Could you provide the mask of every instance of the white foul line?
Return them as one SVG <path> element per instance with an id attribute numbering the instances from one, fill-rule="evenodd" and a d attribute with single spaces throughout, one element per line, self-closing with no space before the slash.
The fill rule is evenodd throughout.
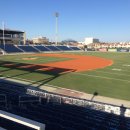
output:
<path id="1" fill-rule="evenodd" d="M 125 80 L 121 79 L 113 78 L 101 76 L 97 76 L 88 74 L 78 73 L 73 72 L 73 73 L 70 74 L 84 75 L 83 76 L 93 77 L 106 79 L 116 80 L 126 82 L 130 82 L 129 80 Z"/>

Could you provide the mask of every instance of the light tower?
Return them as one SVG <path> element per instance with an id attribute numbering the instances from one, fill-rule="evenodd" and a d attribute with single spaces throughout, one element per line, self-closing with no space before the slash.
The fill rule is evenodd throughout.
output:
<path id="1" fill-rule="evenodd" d="M 57 12 L 55 13 L 56 23 L 56 27 L 55 30 L 56 28 L 55 32 L 56 30 L 55 34 L 56 32 L 55 37 L 55 43 L 57 46 L 58 40 L 58 21 L 59 13 Z"/>
<path id="2" fill-rule="evenodd" d="M 2 22 L 3 34 L 3 40 L 4 50 L 5 52 L 5 24 L 6 23 Z"/>

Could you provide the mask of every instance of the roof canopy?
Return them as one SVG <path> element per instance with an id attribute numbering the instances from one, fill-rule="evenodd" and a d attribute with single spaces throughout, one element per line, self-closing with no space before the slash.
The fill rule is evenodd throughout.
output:
<path id="1" fill-rule="evenodd" d="M 25 32 L 22 31 L 14 30 L 6 29 L 4 31 L 5 34 L 21 34 Z M 3 33 L 3 29 L 0 29 L 0 33 Z"/>

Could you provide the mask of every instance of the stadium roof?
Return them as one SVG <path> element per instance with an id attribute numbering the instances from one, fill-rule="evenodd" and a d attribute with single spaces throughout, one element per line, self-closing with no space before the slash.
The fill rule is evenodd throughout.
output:
<path id="1" fill-rule="evenodd" d="M 18 34 L 23 33 L 25 32 L 17 30 L 5 29 L 4 32 L 6 34 Z M 3 29 L 0 29 L 0 33 L 3 33 Z"/>

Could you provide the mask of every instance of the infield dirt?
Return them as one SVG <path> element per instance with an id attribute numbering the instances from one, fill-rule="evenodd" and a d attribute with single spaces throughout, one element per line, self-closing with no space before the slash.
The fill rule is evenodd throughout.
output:
<path id="1" fill-rule="evenodd" d="M 43 56 L 44 59 L 44 56 L 51 57 L 57 57 L 70 58 L 70 60 L 63 61 L 57 62 L 48 63 L 42 64 L 38 64 L 40 65 L 52 67 L 59 68 L 64 68 L 69 70 L 73 70 L 74 72 L 78 72 L 90 70 L 101 68 L 103 68 L 107 66 L 109 66 L 113 64 L 113 61 L 108 59 L 92 56 L 83 56 L 72 54 L 36 54 L 36 56 Z"/>

